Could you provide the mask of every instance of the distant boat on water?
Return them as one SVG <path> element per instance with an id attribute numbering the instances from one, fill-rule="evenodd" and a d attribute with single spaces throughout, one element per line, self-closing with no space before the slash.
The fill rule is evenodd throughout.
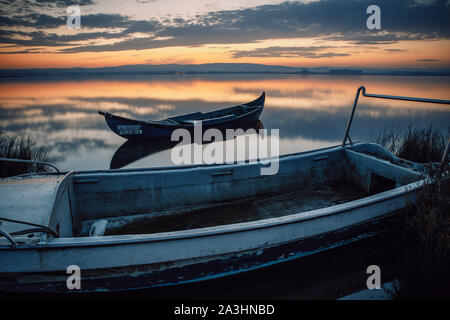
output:
<path id="1" fill-rule="evenodd" d="M 118 135 L 126 139 L 147 139 L 170 138 L 174 130 L 181 128 L 193 131 L 195 123 L 201 121 L 203 129 L 215 128 L 219 129 L 234 128 L 247 125 L 258 120 L 263 110 L 265 101 L 265 93 L 263 92 L 259 98 L 250 102 L 240 105 L 205 113 L 199 112 L 172 117 L 157 121 L 131 119 L 111 114 L 111 113 L 100 111 L 98 113 L 104 116 L 107 123 L 111 130 Z"/>

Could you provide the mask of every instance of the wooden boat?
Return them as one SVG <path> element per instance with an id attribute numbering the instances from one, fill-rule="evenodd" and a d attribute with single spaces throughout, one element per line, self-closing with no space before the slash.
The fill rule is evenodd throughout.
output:
<path id="1" fill-rule="evenodd" d="M 0 229 L 12 238 L 0 238 L 0 291 L 65 292 L 70 291 L 66 285 L 68 265 L 80 266 L 82 278 L 80 292 L 110 291 L 172 285 L 221 277 L 250 270 L 301 257 L 370 237 L 381 231 L 382 221 L 406 208 L 409 201 L 415 201 L 415 192 L 421 185 L 421 173 L 417 165 L 397 158 L 377 144 L 356 144 L 352 146 L 340 146 L 279 157 L 279 172 L 271 176 L 260 175 L 261 162 L 229 165 L 204 165 L 148 169 L 89 171 L 21 176 L 2 180 L 0 184 L 0 217 L 9 219 L 3 220 Z M 17 220 L 35 224 L 28 226 L 10 221 Z M 103 230 L 94 230 L 103 224 Z"/>
<path id="2" fill-rule="evenodd" d="M 182 128 L 189 130 L 193 130 L 195 122 L 201 121 L 203 130 L 211 128 L 223 129 L 235 127 L 243 127 L 258 120 L 264 108 L 265 96 L 264 91 L 261 96 L 255 100 L 241 105 L 205 113 L 199 112 L 173 117 L 158 121 L 128 119 L 107 112 L 99 111 L 98 113 L 104 116 L 108 125 L 113 132 L 126 139 L 147 139 L 170 138 L 173 131 L 177 129 Z"/>

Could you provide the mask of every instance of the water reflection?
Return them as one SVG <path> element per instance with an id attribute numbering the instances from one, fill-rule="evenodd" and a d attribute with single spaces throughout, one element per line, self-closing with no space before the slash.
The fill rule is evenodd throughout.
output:
<path id="1" fill-rule="evenodd" d="M 117 149 L 112 158 L 110 164 L 110 169 L 118 169 L 126 166 L 134 162 L 157 153 L 163 151 L 170 149 L 180 143 L 179 141 L 172 141 L 169 139 L 154 139 L 152 140 L 129 140 L 124 143 Z M 257 133 L 259 129 L 264 129 L 263 123 L 259 120 L 253 123 L 252 123 L 245 127 L 241 128 L 245 131 L 249 129 L 254 129 Z M 227 137 L 225 130 L 220 130 L 225 140 Z M 162 163 L 165 164 L 170 163 L 170 158 Z M 202 144 L 218 143 L 213 141 L 209 143 L 204 143 Z M 154 162 L 152 166 L 156 166 L 158 164 Z M 229 129 L 233 129 L 231 126 Z"/>
<path id="2" fill-rule="evenodd" d="M 131 118 L 155 120 L 198 111 L 204 112 L 242 103 L 251 100 L 262 91 L 266 91 L 266 106 L 261 118 L 266 129 L 280 129 L 280 153 L 284 154 L 337 144 L 342 140 L 344 131 L 356 90 L 360 85 L 364 85 L 369 93 L 373 93 L 443 99 L 450 99 L 450 77 L 307 75 L 217 75 L 191 76 L 159 75 L 155 76 L 143 76 L 121 80 L 111 78 L 99 80 L 61 81 L 28 81 L 0 82 L 0 130 L 12 135 L 27 130 L 43 145 L 48 147 L 53 161 L 64 170 L 93 169 L 108 168 L 115 152 L 124 141 L 109 130 L 102 117 L 96 114 L 99 109 Z M 366 141 L 384 129 L 406 127 L 410 125 L 435 126 L 446 130 L 449 126 L 450 111 L 448 106 L 400 101 L 360 98 L 356 115 L 350 132 L 352 139 Z M 170 165 L 166 151 L 161 150 L 130 163 L 127 167 L 162 165 Z"/>

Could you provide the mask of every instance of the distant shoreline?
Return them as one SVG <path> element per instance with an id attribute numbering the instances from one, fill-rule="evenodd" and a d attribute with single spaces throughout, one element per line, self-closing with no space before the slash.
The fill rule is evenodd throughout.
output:
<path id="1" fill-rule="evenodd" d="M 112 67 L 90 68 L 43 68 L 21 69 L 0 69 L 0 79 L 34 78 L 43 77 L 61 78 L 62 77 L 103 77 L 127 75 L 127 76 L 140 75 L 213 75 L 219 74 L 275 75 L 355 75 L 422 76 L 450 76 L 450 70 L 444 69 L 419 70 L 415 69 L 399 69 L 353 68 L 319 67 L 307 68 L 253 64 L 240 64 L 214 63 L 212 64 L 190 65 L 180 65 L 176 64 L 162 65 L 131 65 Z"/>
<path id="2" fill-rule="evenodd" d="M 127 76 L 140 76 L 163 75 L 174 75 L 178 76 L 203 75 L 301 75 L 305 76 L 312 75 L 319 75 L 358 76 L 427 76 L 450 76 L 450 72 L 444 73 L 432 73 L 428 72 L 420 73 L 334 73 L 330 72 L 312 73 L 293 73 L 271 72 L 187 72 L 182 74 L 174 72 L 156 72 L 148 73 L 150 72 L 140 73 L 116 72 L 102 73 L 98 72 L 74 73 L 62 73 L 58 74 L 46 73 L 14 74 L 3 74 L 0 70 L 0 80 L 34 79 L 42 77 L 43 78 L 68 78 L 72 77 L 79 78 L 93 78 Z"/>

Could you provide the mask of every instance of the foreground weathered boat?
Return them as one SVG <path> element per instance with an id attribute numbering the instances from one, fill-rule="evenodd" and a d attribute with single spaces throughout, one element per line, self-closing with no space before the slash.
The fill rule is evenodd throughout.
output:
<path id="1" fill-rule="evenodd" d="M 105 112 L 99 110 L 99 114 L 104 116 L 107 124 L 113 132 L 122 137 L 128 139 L 149 139 L 170 138 L 173 131 L 179 129 L 193 130 L 195 122 L 202 121 L 202 128 L 206 130 L 211 128 L 222 129 L 242 127 L 252 123 L 258 120 L 263 110 L 265 101 L 265 93 L 263 92 L 261 96 L 255 100 L 244 104 L 214 111 L 205 113 L 199 112 L 173 117 L 158 121 L 147 121 L 125 118 Z"/>
<path id="2" fill-rule="evenodd" d="M 249 163 L 150 169 L 93 171 L 61 174 L 30 175 L 3 180 L 0 185 L 0 216 L 33 223 L 43 227 L 13 235 L 17 231 L 30 227 L 4 220 L 0 229 L 11 234 L 13 239 L 0 238 L 0 290 L 5 291 L 50 292 L 69 291 L 66 285 L 68 266 L 77 265 L 81 270 L 81 291 L 119 290 L 171 285 L 220 277 L 249 270 L 300 257 L 362 239 L 374 235 L 384 219 L 404 209 L 409 201 L 415 201 L 414 191 L 420 187 L 420 174 L 412 163 L 397 158 L 378 145 L 370 144 L 359 144 L 352 146 L 341 146 L 280 157 L 279 173 L 271 176 L 260 175 L 261 163 Z M 95 222 L 107 220 L 106 235 L 89 236 Z M 48 228 L 59 236 L 51 236 Z"/>

